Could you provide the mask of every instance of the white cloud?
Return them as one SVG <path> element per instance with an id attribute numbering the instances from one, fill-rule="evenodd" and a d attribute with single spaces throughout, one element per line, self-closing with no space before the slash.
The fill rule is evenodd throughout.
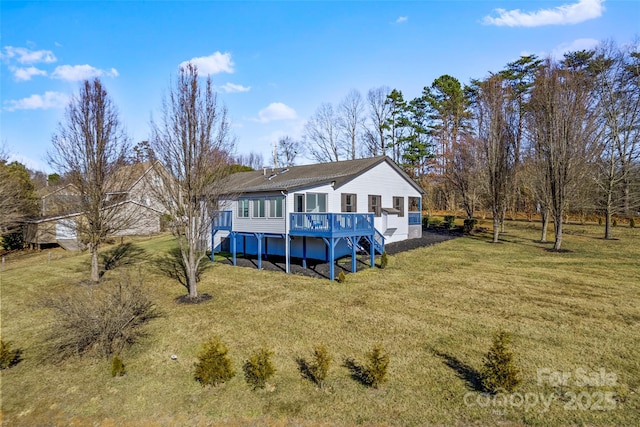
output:
<path id="1" fill-rule="evenodd" d="M 11 67 L 8 68 L 13 72 L 14 76 L 17 81 L 29 81 L 34 76 L 40 75 L 45 76 L 47 75 L 46 71 L 37 68 L 32 66 L 27 68 Z"/>
<path id="2" fill-rule="evenodd" d="M 567 43 L 563 43 L 555 47 L 551 52 L 550 56 L 555 59 L 563 59 L 563 55 L 566 53 L 584 50 L 590 50 L 594 48 L 600 44 L 600 41 L 595 39 L 584 38 L 582 39 L 577 39 L 571 42 Z"/>
<path id="3" fill-rule="evenodd" d="M 52 78 L 55 78 L 70 81 L 80 81 L 102 76 L 115 77 L 119 75 L 118 71 L 114 68 L 106 71 L 91 66 L 87 64 L 82 65 L 77 65 L 73 66 L 69 65 L 64 65 L 56 67 L 52 74 Z"/>
<path id="4" fill-rule="evenodd" d="M 551 9 L 543 9 L 533 12 L 523 12 L 519 9 L 507 10 L 499 8 L 495 10 L 497 17 L 488 16 L 484 17 L 483 22 L 486 25 L 490 25 L 516 27 L 534 27 L 548 25 L 559 25 L 576 24 L 588 20 L 600 17 L 604 11 L 603 0 L 579 0 L 575 3 L 562 5 Z"/>
<path id="5" fill-rule="evenodd" d="M 395 22 L 399 24 L 402 23 L 409 21 L 407 16 L 401 16 L 397 18 Z"/>
<path id="6" fill-rule="evenodd" d="M 231 59 L 231 53 L 224 53 L 216 52 L 211 55 L 203 57 L 196 57 L 181 63 L 180 67 L 186 67 L 186 65 L 190 63 L 196 66 L 200 74 L 208 75 L 222 73 L 222 72 L 229 73 L 234 73 L 234 65 L 235 65 Z"/>
<path id="7" fill-rule="evenodd" d="M 292 108 L 288 106 L 283 103 L 276 102 L 270 104 L 265 108 L 259 111 L 258 118 L 253 120 L 263 123 L 267 123 L 272 121 L 283 120 L 289 120 L 296 119 L 297 115 L 296 111 Z"/>
<path id="8" fill-rule="evenodd" d="M 25 64 L 31 64 L 43 62 L 46 63 L 51 63 L 56 62 L 57 59 L 51 50 L 33 50 L 21 47 L 6 46 L 4 47 L 5 53 L 1 54 L 2 59 L 15 59 L 18 63 Z"/>
<path id="9" fill-rule="evenodd" d="M 223 91 L 227 93 L 247 92 L 252 88 L 249 86 L 243 86 L 238 84 L 230 83 L 226 83 L 226 84 L 219 87 L 218 88 Z"/>
<path id="10" fill-rule="evenodd" d="M 26 110 L 60 108 L 64 107 L 68 104 L 69 98 L 66 94 L 58 92 L 52 92 L 48 91 L 41 95 L 34 94 L 29 97 L 18 100 L 11 100 L 4 102 L 9 105 L 5 108 L 7 111 Z"/>

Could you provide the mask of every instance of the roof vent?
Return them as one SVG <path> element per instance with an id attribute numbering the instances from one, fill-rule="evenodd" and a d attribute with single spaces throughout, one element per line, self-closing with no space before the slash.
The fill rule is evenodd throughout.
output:
<path id="1" fill-rule="evenodd" d="M 279 174 L 283 174 L 289 171 L 289 169 L 287 168 L 285 169 L 284 169 L 280 171 L 279 170 Z"/>
<path id="2" fill-rule="evenodd" d="M 272 174 L 268 177 L 268 180 L 271 180 L 277 176 L 278 175 L 274 173 Z"/>

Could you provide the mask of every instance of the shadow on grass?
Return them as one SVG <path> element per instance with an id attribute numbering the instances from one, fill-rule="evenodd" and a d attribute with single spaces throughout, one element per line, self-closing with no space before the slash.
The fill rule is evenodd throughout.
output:
<path id="1" fill-rule="evenodd" d="M 358 363 L 352 358 L 346 358 L 343 366 L 346 367 L 349 371 L 352 379 L 367 387 L 371 387 L 371 381 L 370 377 L 367 373 L 366 368 L 362 365 Z"/>
<path id="2" fill-rule="evenodd" d="M 438 357 L 442 359 L 443 363 L 454 371 L 455 371 L 459 378 L 465 381 L 468 387 L 475 391 L 481 392 L 485 391 L 482 385 L 482 381 L 480 372 L 451 355 L 437 350 L 433 350 L 433 353 Z"/>
<path id="3" fill-rule="evenodd" d="M 130 265 L 134 264 L 140 261 L 146 250 L 128 242 L 116 246 L 100 254 L 100 262 L 103 267 L 100 272 L 101 277 L 108 271 L 112 270 L 121 266 Z"/>

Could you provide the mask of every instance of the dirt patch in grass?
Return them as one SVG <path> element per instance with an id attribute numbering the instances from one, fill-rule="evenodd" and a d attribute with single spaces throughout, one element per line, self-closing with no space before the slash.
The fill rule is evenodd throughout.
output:
<path id="1" fill-rule="evenodd" d="M 197 296 L 198 297 L 192 298 L 188 295 L 189 294 L 179 296 L 174 300 L 180 304 L 199 304 L 210 300 L 213 298 L 210 294 L 206 293 L 202 293 Z"/>

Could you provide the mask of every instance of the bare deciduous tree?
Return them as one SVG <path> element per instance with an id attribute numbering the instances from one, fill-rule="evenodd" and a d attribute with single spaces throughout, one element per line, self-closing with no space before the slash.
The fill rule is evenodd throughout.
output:
<path id="1" fill-rule="evenodd" d="M 595 91 L 602 120 L 603 131 L 602 135 L 603 153 L 600 163 L 598 184 L 602 198 L 601 204 L 605 213 L 605 239 L 611 238 L 612 215 L 619 213 L 629 215 L 632 210 L 637 207 L 640 200 L 632 190 L 634 170 L 640 158 L 640 53 L 618 47 L 611 43 L 606 43 L 599 46 L 590 65 L 590 71 L 594 73 L 596 82 Z"/>
<path id="2" fill-rule="evenodd" d="M 503 222 L 514 173 L 517 124 L 516 108 L 512 104 L 513 97 L 511 87 L 505 84 L 503 78 L 499 75 L 495 75 L 478 84 L 478 93 L 475 104 L 478 137 L 481 149 L 483 166 L 485 170 L 487 195 L 488 203 L 491 208 L 493 217 L 493 242 L 497 243 L 499 238 L 500 226 Z"/>
<path id="3" fill-rule="evenodd" d="M 157 192 L 157 197 L 171 216 L 170 229 L 178 244 L 187 276 L 187 287 L 189 298 L 194 299 L 198 298 L 197 277 L 199 266 L 206 256 L 206 243 L 209 235 L 212 218 L 218 208 L 218 202 L 224 191 L 224 182 L 231 170 L 228 166 L 233 145 L 230 137 L 226 109 L 218 105 L 217 98 L 209 76 L 203 81 L 199 79 L 197 67 L 188 63 L 179 73 L 177 80 L 170 88 L 168 96 L 164 99 L 160 123 L 151 122 L 152 134 L 151 145 L 157 159 L 164 168 L 162 185 Z"/>
<path id="4" fill-rule="evenodd" d="M 354 89 L 349 92 L 339 105 L 338 109 L 338 113 L 346 144 L 349 150 L 349 159 L 356 159 L 358 150 L 357 145 L 360 139 L 364 118 L 364 105 L 360 92 Z"/>
<path id="5" fill-rule="evenodd" d="M 95 282 L 99 281 L 98 249 L 101 243 L 109 236 L 120 230 L 127 228 L 135 218 L 133 212 L 123 213 L 118 204 L 109 202 L 109 195 L 118 190 L 119 181 L 124 182 L 128 179 L 122 175 L 122 167 L 125 163 L 128 152 L 129 142 L 121 125 L 116 108 L 100 80 L 96 78 L 92 81 L 84 81 L 78 94 L 71 99 L 66 111 L 66 119 L 52 139 L 53 149 L 49 154 L 49 164 L 78 189 L 79 196 L 76 200 L 77 206 L 71 206 L 68 210 L 82 213 L 82 219 L 76 222 L 77 232 L 88 245 L 91 253 L 91 280 Z"/>
<path id="6" fill-rule="evenodd" d="M 390 106 L 387 102 L 387 96 L 390 92 L 389 88 L 385 86 L 370 89 L 367 94 L 368 114 L 368 120 L 366 124 L 363 137 L 364 141 L 364 147 L 365 155 L 369 156 L 386 155 L 385 136 L 386 131 L 385 126 L 390 113 Z"/>
<path id="7" fill-rule="evenodd" d="M 323 103 L 316 111 L 314 115 L 308 120 L 305 126 L 305 137 L 307 144 L 307 149 L 311 157 L 318 162 L 329 162 L 338 161 L 344 158 L 346 150 L 344 149 L 342 141 L 341 129 L 338 124 L 338 117 L 333 107 L 330 103 Z"/>
<path id="8" fill-rule="evenodd" d="M 289 136 L 283 136 L 278 141 L 275 151 L 274 167 L 285 167 L 294 166 L 297 157 L 303 154 L 304 148 L 300 140 L 296 140 Z"/>
<path id="9" fill-rule="evenodd" d="M 538 173 L 545 175 L 540 181 L 546 184 L 551 214 L 553 218 L 555 235 L 554 250 L 561 250 L 564 216 L 578 185 L 588 180 L 588 165 L 593 163 L 598 155 L 596 143 L 598 126 L 596 121 L 591 77 L 576 62 L 575 60 L 566 60 L 561 65 L 548 59 L 537 73 L 531 99 L 531 105 L 528 123 L 533 145 L 540 160 Z"/>

